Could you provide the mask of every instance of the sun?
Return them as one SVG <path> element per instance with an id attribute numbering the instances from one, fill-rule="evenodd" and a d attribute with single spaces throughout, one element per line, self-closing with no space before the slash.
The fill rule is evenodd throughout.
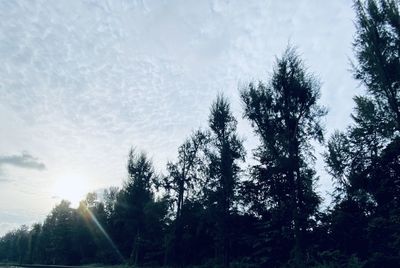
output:
<path id="1" fill-rule="evenodd" d="M 70 201 L 73 207 L 77 207 L 82 199 L 84 199 L 86 195 L 90 190 L 88 179 L 84 176 L 77 174 L 64 174 L 56 179 L 53 186 L 53 193 L 57 198 L 64 199 Z"/>

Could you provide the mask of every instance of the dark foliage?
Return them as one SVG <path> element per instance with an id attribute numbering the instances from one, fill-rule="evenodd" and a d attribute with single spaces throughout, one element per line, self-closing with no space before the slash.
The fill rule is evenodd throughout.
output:
<path id="1" fill-rule="evenodd" d="M 246 184 L 246 193 L 254 204 L 253 209 L 263 220 L 262 230 L 265 242 L 260 248 L 263 258 L 266 252 L 270 253 L 265 260 L 265 265 L 274 266 L 282 265 L 292 258 L 294 266 L 300 267 L 305 265 L 307 261 L 307 233 L 311 230 L 320 199 L 314 190 L 315 172 L 310 165 L 313 161 L 312 149 L 310 142 L 313 138 L 322 141 L 322 128 L 319 120 L 327 111 L 316 103 L 319 97 L 319 83 L 313 76 L 307 73 L 301 61 L 292 48 L 288 48 L 281 59 L 278 59 L 271 79 L 268 83 L 250 84 L 241 94 L 245 107 L 245 117 L 250 120 L 256 133 L 260 138 L 261 144 L 255 152 L 255 157 L 258 163 L 251 170 L 252 174 L 251 178 Z"/>

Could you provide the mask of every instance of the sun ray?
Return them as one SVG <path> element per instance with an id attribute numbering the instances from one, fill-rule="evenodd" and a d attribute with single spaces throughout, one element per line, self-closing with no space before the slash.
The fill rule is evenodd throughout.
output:
<path id="1" fill-rule="evenodd" d="M 85 205 L 83 206 L 85 210 L 85 211 L 90 218 L 90 219 L 100 231 L 101 233 L 113 249 L 122 262 L 122 263 L 126 263 L 125 259 L 112 239 L 108 234 L 96 217 L 89 208 Z"/>

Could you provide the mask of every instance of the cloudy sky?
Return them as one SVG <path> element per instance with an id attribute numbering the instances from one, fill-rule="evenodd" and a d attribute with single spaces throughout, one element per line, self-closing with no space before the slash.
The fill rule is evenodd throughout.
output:
<path id="1" fill-rule="evenodd" d="M 354 14 L 349 0 L 325 1 L 316 0 L 258 1 L 179 1 L 91 0 L 27 1 L 0 1 L 0 234 L 24 223 L 29 224 L 42 219 L 61 198 L 79 199 L 84 192 L 113 185 L 119 186 L 124 178 L 127 152 L 131 146 L 147 151 L 154 161 L 158 170 L 162 171 L 167 160 L 173 160 L 179 145 L 192 130 L 205 126 L 210 104 L 218 92 L 222 92 L 231 100 L 235 115 L 241 119 L 242 113 L 237 89 L 253 80 L 266 80 L 271 72 L 274 58 L 283 52 L 288 43 L 295 44 L 309 69 L 322 80 L 322 103 L 330 109 L 325 121 L 328 135 L 335 129 L 342 129 L 350 122 L 349 117 L 353 105 L 352 96 L 359 93 L 358 83 L 352 79 L 349 61 L 352 56 L 351 44 L 354 33 Z M 249 148 L 258 144 L 247 123 L 241 120 L 239 130 Z M 332 187 L 329 177 L 323 172 L 323 164 L 319 160 L 318 169 L 321 177 L 319 191 L 324 194 Z"/>

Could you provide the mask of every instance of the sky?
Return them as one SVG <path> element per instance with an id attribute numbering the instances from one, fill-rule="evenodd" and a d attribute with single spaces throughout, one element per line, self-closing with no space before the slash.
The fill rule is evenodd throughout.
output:
<path id="1" fill-rule="evenodd" d="M 63 198 L 72 199 L 74 205 L 87 192 L 111 186 L 119 186 L 126 177 L 125 169 L 128 152 L 132 146 L 147 152 L 154 162 L 156 169 L 162 172 L 167 161 L 175 159 L 178 147 L 193 130 L 206 127 L 210 105 L 218 93 L 223 93 L 231 102 L 234 114 L 239 121 L 238 131 L 248 148 L 254 148 L 258 143 L 248 122 L 242 119 L 243 113 L 238 91 L 251 81 L 267 81 L 272 71 L 274 60 L 283 53 L 288 44 L 295 45 L 309 71 L 315 74 L 321 81 L 321 103 L 330 110 L 325 120 L 327 138 L 336 129 L 344 129 L 349 123 L 353 105 L 352 96 L 362 93 L 359 84 L 352 78 L 350 62 L 353 56 L 352 45 L 355 29 L 351 0 L 328 1 L 312 0 L 260 1 L 162 0 L 158 1 L 112 0 L 69 0 L 47 1 L 40 0 L 0 1 L 0 235 L 20 225 L 43 221 L 52 208 Z M 318 147 L 316 166 L 320 177 L 318 191 L 324 196 L 333 189 L 331 180 L 325 171 Z M 251 151 L 246 157 L 251 161 Z"/>

